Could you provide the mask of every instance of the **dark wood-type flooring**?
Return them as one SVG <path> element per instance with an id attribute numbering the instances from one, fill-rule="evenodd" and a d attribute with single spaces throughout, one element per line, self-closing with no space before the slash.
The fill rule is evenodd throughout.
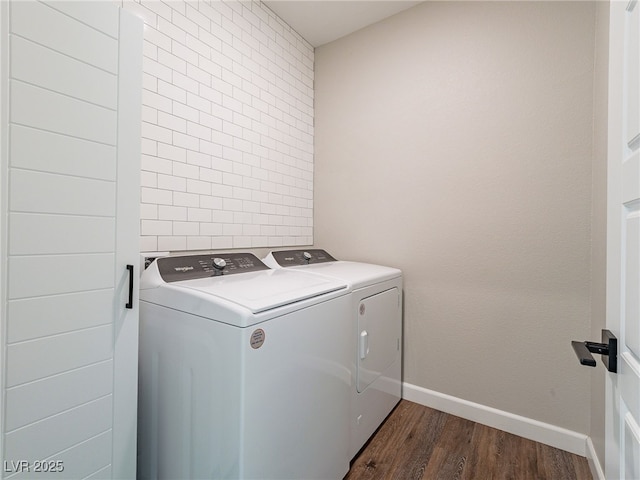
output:
<path id="1" fill-rule="evenodd" d="M 387 479 L 409 480 L 414 479 L 469 479 L 488 480 L 492 479 L 573 480 L 593 480 L 586 458 L 467 420 L 407 401 L 403 399 L 352 463 L 352 467 L 344 480 Z"/>

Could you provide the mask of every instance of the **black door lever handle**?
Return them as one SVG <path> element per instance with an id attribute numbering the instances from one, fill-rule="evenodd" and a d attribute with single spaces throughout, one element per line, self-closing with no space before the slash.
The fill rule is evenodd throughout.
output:
<path id="1" fill-rule="evenodd" d="M 583 341 L 585 342 L 572 341 L 572 346 L 580 362 L 580 364 L 593 367 L 597 365 L 592 353 L 600 354 L 607 370 L 613 373 L 617 373 L 617 338 L 608 330 L 602 329 L 602 343 Z"/>
<path id="2" fill-rule="evenodd" d="M 595 367 L 596 366 L 596 362 L 586 345 L 586 342 L 572 341 L 571 343 L 574 350 L 579 359 L 580 364 L 588 366 Z"/>

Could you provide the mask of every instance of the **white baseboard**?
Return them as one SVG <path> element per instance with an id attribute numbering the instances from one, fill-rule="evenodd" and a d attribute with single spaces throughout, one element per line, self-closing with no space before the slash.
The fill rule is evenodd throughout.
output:
<path id="1" fill-rule="evenodd" d="M 595 480 L 606 480 L 604 472 L 596 453 L 593 443 L 590 437 L 587 437 L 587 455 L 586 455 L 588 462 L 592 475 Z"/>
<path id="2" fill-rule="evenodd" d="M 570 430 L 479 404 L 441 393 L 407 383 L 403 383 L 402 397 L 407 400 L 510 433 L 585 457 L 587 457 L 587 441 L 592 444 L 587 436 Z M 592 456 L 597 464 L 597 457 L 594 450 Z"/>

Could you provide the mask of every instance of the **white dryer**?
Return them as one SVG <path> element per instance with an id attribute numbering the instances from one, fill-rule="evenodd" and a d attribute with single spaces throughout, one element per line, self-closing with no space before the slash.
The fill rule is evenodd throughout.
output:
<path id="1" fill-rule="evenodd" d="M 296 271 L 271 270 L 251 253 L 162 257 L 153 262 L 141 277 L 140 313 L 138 478 L 169 479 L 297 479 L 302 478 L 341 479 L 349 470 L 348 441 L 348 413 L 350 398 L 350 363 L 349 327 L 340 318 L 349 301 L 345 282 Z"/>
<path id="2" fill-rule="evenodd" d="M 325 251 L 318 249 L 274 251 L 262 260 L 270 267 L 312 273 L 325 278 L 331 278 L 348 284 L 351 297 L 350 305 L 344 315 L 350 327 L 352 386 L 351 393 L 349 454 L 352 459 L 376 430 L 399 401 L 401 397 L 402 327 L 402 272 L 395 268 L 358 262 L 338 261 Z"/>

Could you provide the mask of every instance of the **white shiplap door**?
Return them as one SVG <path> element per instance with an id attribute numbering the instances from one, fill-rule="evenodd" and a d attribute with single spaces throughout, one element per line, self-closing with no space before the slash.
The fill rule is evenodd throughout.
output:
<path id="1" fill-rule="evenodd" d="M 135 265 L 133 292 L 137 293 L 139 225 L 139 167 L 142 23 L 110 1 L 24 1 L 1 2 L 2 84 L 2 219 L 2 388 L 2 478 L 55 477 L 35 469 L 64 470 L 57 478 L 135 478 L 136 448 L 137 348 L 138 317 L 137 294 L 127 309 L 130 279 L 127 264 Z"/>
<path id="2" fill-rule="evenodd" d="M 605 471 L 607 479 L 640 479 L 640 104 L 640 6 L 636 0 L 613 0 L 610 5 L 609 143 L 608 156 L 608 236 L 607 269 L 607 327 L 618 337 L 618 374 L 608 373 L 606 381 L 606 438 Z"/>

